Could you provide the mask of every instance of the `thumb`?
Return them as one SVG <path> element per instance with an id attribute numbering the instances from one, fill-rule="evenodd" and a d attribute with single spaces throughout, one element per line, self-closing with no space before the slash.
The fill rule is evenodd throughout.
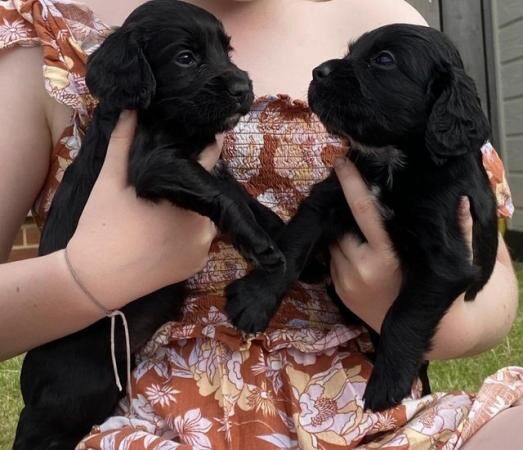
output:
<path id="1" fill-rule="evenodd" d="M 199 160 L 200 164 L 207 170 L 209 171 L 213 169 L 220 157 L 222 151 L 224 139 L 224 134 L 217 134 L 214 142 L 207 146 L 207 147 L 201 154 Z"/>
<path id="2" fill-rule="evenodd" d="M 470 201 L 467 196 L 463 196 L 460 200 L 458 208 L 458 219 L 463 233 L 472 255 L 473 243 L 473 219 L 471 214 L 470 205 Z"/>
<path id="3" fill-rule="evenodd" d="M 116 181 L 124 186 L 127 186 L 128 172 L 128 164 L 130 148 L 135 136 L 135 132 L 137 120 L 137 116 L 136 111 L 124 110 L 121 114 L 117 123 L 111 135 L 108 146 L 106 157 L 102 168 L 101 175 L 110 175 L 111 179 Z"/>

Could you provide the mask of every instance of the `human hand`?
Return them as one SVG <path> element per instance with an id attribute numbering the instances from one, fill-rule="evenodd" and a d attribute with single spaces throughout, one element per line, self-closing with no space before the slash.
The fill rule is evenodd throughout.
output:
<path id="1" fill-rule="evenodd" d="M 83 212 L 76 230 L 68 245 L 69 257 L 82 283 L 107 309 L 116 309 L 135 299 L 168 285 L 185 280 L 205 266 L 210 245 L 216 234 L 215 226 L 209 219 L 193 212 L 176 207 L 166 201 L 153 203 L 137 197 L 135 189 L 127 183 L 129 150 L 134 137 L 137 117 L 135 112 L 127 111 L 122 114 L 111 137 L 103 167 Z M 219 135 L 216 142 L 208 147 L 202 154 L 201 163 L 209 171 L 219 159 L 223 140 Z"/>
<path id="2" fill-rule="evenodd" d="M 401 263 L 396 255 L 391 241 L 386 231 L 377 201 L 352 162 L 347 159 L 337 160 L 335 169 L 348 203 L 359 227 L 366 239 L 364 243 L 352 235 L 346 235 L 338 242 L 331 246 L 331 257 L 330 268 L 332 280 L 338 296 L 349 309 L 377 332 L 379 332 L 386 313 L 399 294 L 402 283 Z M 472 220 L 468 198 L 464 197 L 460 205 L 458 213 L 464 235 L 472 252 Z"/>

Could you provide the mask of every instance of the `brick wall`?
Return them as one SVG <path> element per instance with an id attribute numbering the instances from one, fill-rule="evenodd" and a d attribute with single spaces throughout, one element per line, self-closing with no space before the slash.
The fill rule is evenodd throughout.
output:
<path id="1" fill-rule="evenodd" d="M 8 261 L 15 261 L 32 257 L 37 255 L 38 246 L 40 235 L 39 231 L 32 218 L 28 217 L 18 233 L 9 257 Z"/>

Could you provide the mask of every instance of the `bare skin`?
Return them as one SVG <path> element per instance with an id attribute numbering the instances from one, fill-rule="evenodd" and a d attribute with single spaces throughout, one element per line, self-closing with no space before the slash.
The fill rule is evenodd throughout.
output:
<path id="1" fill-rule="evenodd" d="M 122 182 L 133 124 L 132 114 L 121 125 L 113 137 L 104 170 L 89 201 L 80 226 L 70 244 L 72 259 L 81 278 L 108 308 L 118 308 L 142 294 L 181 280 L 195 273 L 205 263 L 209 246 L 214 236 L 214 227 L 207 219 L 165 204 L 153 207 L 136 198 L 133 191 Z M 332 0 L 328 2 L 310 2 L 303 0 L 269 0 L 242 3 L 229 0 L 197 0 L 190 2 L 207 8 L 222 20 L 233 39 L 235 61 L 250 72 L 257 95 L 284 93 L 304 100 L 313 67 L 325 60 L 344 54 L 348 41 L 377 26 L 395 22 L 425 23 L 418 13 L 402 0 L 364 2 L 360 0 Z M 71 112 L 48 97 L 42 88 L 41 54 L 39 49 L 18 49 L 0 55 L 0 95 L 7 106 L 0 111 L 0 122 L 14 125 L 0 129 L 0 154 L 4 176 L 0 180 L 0 255 L 5 260 L 16 231 L 37 194 L 47 173 L 50 150 L 67 124 Z M 0 360 L 83 327 L 100 318 L 100 313 L 75 285 L 65 267 L 62 251 L 48 256 L 0 266 Z M 333 247 L 332 271 L 337 290 L 348 306 L 376 329 L 380 328 L 385 313 L 397 294 L 401 273 L 371 196 L 360 177 L 348 163 L 337 169 L 344 186 L 347 199 L 370 243 L 356 247 L 348 239 Z M 466 304 L 460 297 L 441 325 L 430 358 L 445 359 L 476 353 L 492 347 L 506 336 L 514 319 L 517 306 L 517 288 L 508 252 L 501 240 L 498 262 L 491 280 L 475 302 Z M 141 0 L 91 0 L 86 3 L 108 24 L 119 24 Z M 32 125 L 23 136 L 4 131 L 29 120 Z M 173 226 L 193 237 L 192 242 L 173 241 Z M 219 152 L 218 144 L 206 152 L 206 165 L 211 167 Z M 464 232 L 470 233 L 470 215 L 464 211 Z M 118 224 L 118 232 L 111 233 L 111 223 Z M 128 242 L 134 242 L 132 255 L 128 250 Z M 152 270 L 160 266 L 169 270 Z"/>

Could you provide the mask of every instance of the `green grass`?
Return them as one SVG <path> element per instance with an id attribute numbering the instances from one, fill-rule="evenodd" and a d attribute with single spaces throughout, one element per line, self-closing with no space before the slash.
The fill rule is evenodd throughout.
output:
<path id="1" fill-rule="evenodd" d="M 11 450 L 12 446 L 13 436 L 16 425 L 19 412 L 22 406 L 19 389 L 19 372 L 21 365 L 22 358 L 20 357 L 1 363 L 0 364 L 0 450 Z"/>
<path id="2" fill-rule="evenodd" d="M 510 334 L 500 346 L 477 357 L 453 361 L 432 363 L 430 371 L 431 384 L 434 391 L 477 390 L 485 378 L 494 373 L 500 368 L 511 365 L 523 365 L 523 295 L 520 295 L 520 308 L 518 317 Z M 18 415 L 22 405 L 18 385 L 19 373 L 22 359 L 19 357 L 0 364 L 0 450 L 11 450 L 13 435 Z M 520 284 L 520 293 L 523 293 L 523 263 L 519 263 L 517 267 Z"/>
<path id="3" fill-rule="evenodd" d="M 512 365 L 523 366 L 523 263 L 516 263 L 516 269 L 518 273 L 520 296 L 520 305 L 519 312 L 510 334 L 499 346 L 478 356 L 457 360 L 431 363 L 430 368 L 430 377 L 432 391 L 454 391 L 459 390 L 476 391 L 486 377 L 493 374 L 500 368 Z"/>

